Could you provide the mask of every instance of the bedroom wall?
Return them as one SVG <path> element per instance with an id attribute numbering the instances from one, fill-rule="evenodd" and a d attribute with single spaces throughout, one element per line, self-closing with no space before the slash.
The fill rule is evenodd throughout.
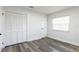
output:
<path id="1" fill-rule="evenodd" d="M 57 12 L 53 14 L 48 15 L 48 26 L 47 24 L 48 28 L 48 32 L 47 30 L 48 34 L 48 37 L 57 39 L 58 40 L 70 43 L 76 45 L 78 45 L 79 47 L 79 7 L 73 7 L 59 12 Z M 53 30 L 52 27 L 52 23 L 51 22 L 53 18 L 62 16 L 66 16 L 66 15 L 70 16 L 70 22 L 69 27 L 69 31 L 61 31 Z"/>

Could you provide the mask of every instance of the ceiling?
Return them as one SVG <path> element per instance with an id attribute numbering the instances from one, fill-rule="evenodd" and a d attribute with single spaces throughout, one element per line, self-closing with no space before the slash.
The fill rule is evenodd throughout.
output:
<path id="1" fill-rule="evenodd" d="M 69 6 L 32 6 L 35 8 L 29 8 L 29 6 L 25 6 L 25 8 L 30 10 L 42 13 L 46 14 L 50 14 L 56 12 L 69 8 L 71 7 Z"/>

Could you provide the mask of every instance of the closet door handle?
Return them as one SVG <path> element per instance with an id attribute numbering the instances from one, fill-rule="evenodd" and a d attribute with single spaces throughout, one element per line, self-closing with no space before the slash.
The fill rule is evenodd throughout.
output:
<path id="1" fill-rule="evenodd" d="M 1 32 L 0 35 L 2 35 Z"/>

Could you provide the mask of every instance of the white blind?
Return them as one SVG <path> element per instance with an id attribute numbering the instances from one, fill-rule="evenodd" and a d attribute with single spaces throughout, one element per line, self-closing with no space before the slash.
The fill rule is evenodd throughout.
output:
<path id="1" fill-rule="evenodd" d="M 63 16 L 65 17 L 54 18 L 52 21 L 53 29 L 55 30 L 59 30 L 68 31 L 69 29 L 69 23 L 70 17 L 68 16 Z"/>

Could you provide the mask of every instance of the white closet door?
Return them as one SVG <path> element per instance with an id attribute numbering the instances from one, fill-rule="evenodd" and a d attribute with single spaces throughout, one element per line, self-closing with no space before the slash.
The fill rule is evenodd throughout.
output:
<path id="1" fill-rule="evenodd" d="M 24 15 L 23 18 L 23 42 L 27 41 L 27 16 Z"/>
<path id="2" fill-rule="evenodd" d="M 20 14 L 18 14 L 17 17 L 17 31 L 18 35 L 17 33 L 18 41 L 18 43 L 20 43 L 28 40 L 27 39 L 26 37 L 27 37 L 26 33 L 27 35 L 27 28 L 26 30 L 27 24 L 26 20 L 27 22 L 26 15 Z"/>
<path id="3" fill-rule="evenodd" d="M 17 43 L 17 24 L 16 19 L 17 21 L 17 15 L 15 14 L 10 13 L 6 12 L 5 14 L 6 24 L 6 43 L 7 45 L 11 45 Z"/>
<path id="4" fill-rule="evenodd" d="M 6 41 L 7 45 L 10 45 L 23 42 L 26 41 L 26 35 L 24 40 L 23 32 L 25 32 L 26 34 L 26 31 L 23 31 L 27 29 L 23 27 L 25 26 L 26 28 L 26 24 L 24 25 L 23 26 L 23 21 L 27 19 L 23 18 L 26 16 L 24 15 L 15 13 L 11 13 L 10 11 L 10 13 L 8 12 L 4 13 L 7 14 L 5 16 L 6 20 L 6 24 L 7 24 L 6 28 L 7 28 L 6 34 L 7 40 Z"/>
<path id="5" fill-rule="evenodd" d="M 19 44 L 21 42 L 23 42 L 23 15 L 18 15 L 17 18 L 17 28 L 18 36 L 18 40 Z"/>
<path id="6" fill-rule="evenodd" d="M 5 27 L 6 31 L 5 29 L 6 33 L 5 31 L 6 41 L 6 45 L 11 45 L 12 41 L 11 43 L 11 17 L 10 13 L 5 13 L 5 25 L 6 29 Z"/>

